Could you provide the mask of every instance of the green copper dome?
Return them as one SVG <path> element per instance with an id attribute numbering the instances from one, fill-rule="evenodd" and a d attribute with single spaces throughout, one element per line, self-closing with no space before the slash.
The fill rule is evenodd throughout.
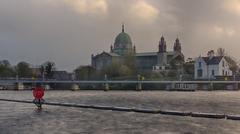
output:
<path id="1" fill-rule="evenodd" d="M 125 33 L 124 29 L 124 25 L 122 25 L 122 32 L 119 34 L 118 35 L 115 39 L 114 47 L 117 48 L 132 48 L 132 41 L 130 37 L 127 33 Z"/>
<path id="2" fill-rule="evenodd" d="M 120 44 L 127 45 L 131 45 L 125 48 L 128 48 L 130 47 L 131 49 L 132 45 L 131 47 L 132 43 L 131 38 L 130 37 L 127 33 L 123 32 L 121 33 L 116 37 L 114 45 L 115 44 Z"/>
<path id="3" fill-rule="evenodd" d="M 119 34 L 118 35 L 115 39 L 113 52 L 118 54 L 120 55 L 124 55 L 133 51 L 132 45 L 132 41 L 130 36 L 126 33 L 124 31 L 124 25 L 122 25 L 122 32 Z"/>

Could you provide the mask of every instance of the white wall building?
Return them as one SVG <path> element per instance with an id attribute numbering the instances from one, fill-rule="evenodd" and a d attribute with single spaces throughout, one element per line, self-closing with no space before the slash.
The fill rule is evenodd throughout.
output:
<path id="1" fill-rule="evenodd" d="M 225 58 L 222 56 L 214 56 L 214 52 L 212 51 L 211 50 L 208 54 L 208 57 L 201 57 L 196 58 L 195 63 L 195 71 L 194 75 L 195 79 L 215 79 L 216 76 L 232 76 L 232 71 L 229 69 L 229 65 Z"/>

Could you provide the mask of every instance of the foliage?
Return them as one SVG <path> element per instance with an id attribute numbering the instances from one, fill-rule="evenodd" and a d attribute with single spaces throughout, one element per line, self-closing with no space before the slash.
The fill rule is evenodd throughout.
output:
<path id="1" fill-rule="evenodd" d="M 41 65 L 41 74 L 45 76 L 45 77 L 50 79 L 51 77 L 52 79 L 53 74 L 56 69 L 55 67 L 55 63 L 50 61 L 48 61 L 44 63 Z"/>
<path id="2" fill-rule="evenodd" d="M 19 62 L 15 68 L 18 76 L 21 77 L 31 77 L 32 76 L 32 72 L 30 68 L 29 64 L 23 61 L 21 62 Z"/>
<path id="3" fill-rule="evenodd" d="M 101 71 L 101 76 L 104 76 L 106 73 L 108 77 L 113 78 L 121 77 L 130 76 L 134 75 L 134 71 L 136 70 L 134 70 L 127 65 L 123 64 L 120 64 L 120 62 L 114 61 L 113 61 L 111 65 L 106 68 L 102 70 Z"/>
<path id="4" fill-rule="evenodd" d="M 184 68 L 184 72 L 185 74 L 194 75 L 194 60 L 193 62 L 192 58 L 188 58 L 186 63 L 184 63 L 183 68 Z"/>
<path id="5" fill-rule="evenodd" d="M 177 69 L 181 68 L 184 63 L 184 59 L 181 57 L 179 56 L 173 60 L 172 59 L 170 63 L 171 69 Z"/>
<path id="6" fill-rule="evenodd" d="M 131 75 L 133 70 L 132 70 L 126 65 L 121 65 L 119 69 L 119 74 L 122 76 L 130 76 Z"/>
<path id="7" fill-rule="evenodd" d="M 177 77 L 177 71 L 173 70 L 170 71 L 169 70 L 167 76 L 170 77 Z"/>
<path id="8" fill-rule="evenodd" d="M 231 69 L 234 74 L 239 70 L 239 67 L 237 61 L 232 57 L 227 55 L 227 53 L 226 53 L 224 48 L 218 48 L 217 53 L 218 56 L 224 56 L 226 60 L 229 64 L 230 71 Z"/>
<path id="9" fill-rule="evenodd" d="M 10 61 L 4 60 L 2 61 L 0 61 L 0 77 L 15 77 L 15 73 L 14 69 L 9 62 Z"/>
<path id="10" fill-rule="evenodd" d="M 10 68 L 11 66 L 10 62 L 7 60 L 2 60 L 1 62 L 0 60 L 0 65 L 2 65 L 6 67 Z"/>
<path id="11" fill-rule="evenodd" d="M 124 56 L 124 60 L 123 64 L 129 68 L 131 71 L 132 69 L 132 73 L 135 69 L 136 70 L 137 66 L 136 68 L 136 56 L 135 58 L 134 53 L 129 53 Z"/>
<path id="12" fill-rule="evenodd" d="M 75 76 L 76 79 L 79 80 L 88 80 L 93 79 L 95 75 L 94 75 L 96 71 L 95 70 L 92 66 L 80 66 L 74 70 Z"/>
<path id="13" fill-rule="evenodd" d="M 226 61 L 230 64 L 229 65 L 230 71 L 231 69 L 234 74 L 239 70 L 239 66 L 237 64 L 236 60 L 233 60 L 235 59 L 229 56 L 225 56 Z"/>

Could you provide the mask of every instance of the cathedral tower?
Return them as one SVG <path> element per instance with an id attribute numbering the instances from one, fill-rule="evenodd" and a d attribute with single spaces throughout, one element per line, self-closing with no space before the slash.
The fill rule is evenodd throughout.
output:
<path id="1" fill-rule="evenodd" d="M 166 52 L 166 42 L 163 36 L 162 36 L 159 42 L 159 53 L 163 53 Z"/>
<path id="2" fill-rule="evenodd" d="M 178 38 L 175 40 L 174 46 L 173 50 L 174 48 L 174 52 L 180 52 L 181 54 L 181 44 Z"/>
<path id="3" fill-rule="evenodd" d="M 167 52 L 166 48 L 167 50 L 166 42 L 163 36 L 162 36 L 159 42 L 159 49 L 157 57 L 158 61 L 157 59 L 157 64 L 161 69 L 165 69 L 165 68 L 167 64 Z"/>

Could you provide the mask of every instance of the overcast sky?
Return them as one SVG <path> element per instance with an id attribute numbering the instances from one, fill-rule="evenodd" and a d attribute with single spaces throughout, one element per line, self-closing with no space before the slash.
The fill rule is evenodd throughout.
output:
<path id="1" fill-rule="evenodd" d="M 159 39 L 163 34 L 167 42 L 167 49 L 172 50 L 174 41 L 178 36 L 182 44 L 183 52 L 186 58 L 191 57 L 195 57 L 206 54 L 208 50 L 215 49 L 222 47 L 226 49 L 227 53 L 233 56 L 237 59 L 240 59 L 240 0 L 0 0 L 0 60 L 6 59 L 15 64 L 20 61 L 26 61 L 33 64 L 40 64 L 48 60 L 54 61 L 59 69 L 64 69 L 71 71 L 80 65 L 85 65 L 90 64 L 91 58 L 91 54 L 101 53 L 103 51 L 109 51 L 111 43 L 112 45 L 116 36 L 121 30 L 121 25 L 123 21 L 125 25 L 125 30 L 131 37 L 138 52 L 146 52 L 157 51 Z"/>

